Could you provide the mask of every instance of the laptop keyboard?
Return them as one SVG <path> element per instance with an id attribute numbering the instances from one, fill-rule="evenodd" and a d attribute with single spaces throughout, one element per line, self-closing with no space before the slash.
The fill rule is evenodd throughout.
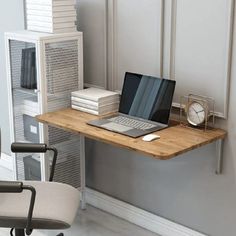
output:
<path id="1" fill-rule="evenodd" d="M 108 121 L 110 121 L 118 124 L 123 125 L 137 129 L 145 130 L 150 129 L 155 127 L 157 126 L 146 122 L 141 121 L 127 117 L 121 116 L 116 116 L 118 117 L 113 117 L 108 119 Z"/>

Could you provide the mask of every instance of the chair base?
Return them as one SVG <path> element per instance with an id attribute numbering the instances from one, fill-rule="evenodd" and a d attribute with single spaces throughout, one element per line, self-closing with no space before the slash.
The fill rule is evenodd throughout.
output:
<path id="1" fill-rule="evenodd" d="M 23 229 L 15 229 L 15 236 L 25 236 L 25 230 Z"/>

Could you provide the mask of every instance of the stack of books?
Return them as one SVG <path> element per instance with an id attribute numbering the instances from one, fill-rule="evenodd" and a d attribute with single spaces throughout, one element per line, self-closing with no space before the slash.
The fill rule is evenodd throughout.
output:
<path id="1" fill-rule="evenodd" d="M 23 104 L 22 105 L 22 113 L 29 116 L 34 117 L 39 114 L 39 105 L 37 99 L 37 97 L 33 96 L 35 97 L 30 97 L 24 100 Z"/>
<path id="2" fill-rule="evenodd" d="M 60 33 L 73 32 L 77 31 L 76 20 L 76 0 L 26 0 L 26 10 L 27 28 L 28 30 L 44 32 L 49 33 Z"/>
<path id="3" fill-rule="evenodd" d="M 72 92 L 71 96 L 71 100 L 72 108 L 78 110 L 92 114 L 97 115 L 105 115 L 111 113 L 117 112 L 119 107 L 119 102 L 120 98 L 119 93 L 101 89 L 93 88 L 86 88 L 88 89 L 81 90 L 74 92 Z"/>

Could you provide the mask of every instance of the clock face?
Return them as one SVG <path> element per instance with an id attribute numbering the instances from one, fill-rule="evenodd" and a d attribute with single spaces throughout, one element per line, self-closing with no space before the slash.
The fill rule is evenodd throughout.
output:
<path id="1" fill-rule="evenodd" d="M 187 114 L 187 118 L 188 122 L 192 125 L 197 126 L 201 124 L 205 121 L 206 115 L 205 109 L 204 109 L 203 105 L 202 105 L 198 102 L 192 102 L 188 107 Z"/>

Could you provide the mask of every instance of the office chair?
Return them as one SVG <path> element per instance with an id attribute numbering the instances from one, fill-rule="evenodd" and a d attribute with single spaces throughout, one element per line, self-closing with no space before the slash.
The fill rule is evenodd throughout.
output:
<path id="1" fill-rule="evenodd" d="M 70 227 L 76 215 L 79 204 L 79 194 L 78 190 L 66 184 L 52 182 L 57 158 L 57 150 L 44 144 L 12 143 L 11 148 L 12 152 L 25 153 L 44 153 L 47 151 L 53 151 L 54 153 L 49 182 L 31 181 L 0 181 L 0 227 L 11 228 L 10 235 L 13 235 L 15 231 L 15 236 L 20 236 L 31 235 L 33 229 L 65 229 Z M 1 129 L 0 131 L 0 154 L 1 152 Z M 64 236 L 61 232 L 58 236 Z"/>

